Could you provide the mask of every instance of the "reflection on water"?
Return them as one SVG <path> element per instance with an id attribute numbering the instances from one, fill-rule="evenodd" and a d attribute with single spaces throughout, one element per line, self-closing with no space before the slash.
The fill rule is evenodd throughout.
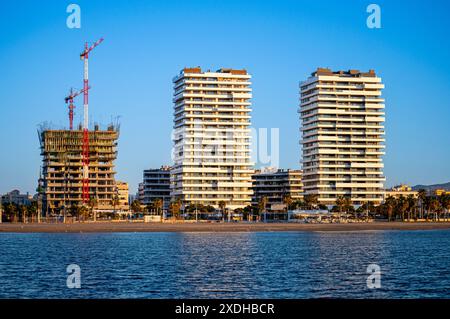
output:
<path id="1" fill-rule="evenodd" d="M 371 231 L 367 232 L 314 232 L 208 233 L 124 233 L 102 234 L 0 234 L 0 297 L 51 298 L 303 298 L 326 297 L 361 298 L 404 298 L 419 297 L 450 298 L 450 231 Z M 66 289 L 66 266 L 73 263 L 81 267 L 82 289 Z M 380 289 L 368 289 L 366 283 L 366 267 L 373 263 L 380 265 L 382 273 Z"/>

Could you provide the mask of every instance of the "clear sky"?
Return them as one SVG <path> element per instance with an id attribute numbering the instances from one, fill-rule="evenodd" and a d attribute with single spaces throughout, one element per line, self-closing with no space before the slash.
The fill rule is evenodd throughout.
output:
<path id="1" fill-rule="evenodd" d="M 117 164 L 118 178 L 129 182 L 133 193 L 142 178 L 142 170 L 171 163 L 172 97 L 172 79 L 184 66 L 200 66 L 204 69 L 217 69 L 221 67 L 246 68 L 253 76 L 253 105 L 252 120 L 254 128 L 280 128 L 280 167 L 299 168 L 300 157 L 298 103 L 299 99 L 298 86 L 318 66 L 336 69 L 375 69 L 385 84 L 384 96 L 386 100 L 386 141 L 385 172 L 388 186 L 402 182 L 413 184 L 426 184 L 450 181 L 450 40 L 450 1 L 233 1 L 39 1 L 2 1 L 0 5 L 0 125 L 1 139 L 0 158 L 0 194 L 17 187 L 22 191 L 34 192 L 41 162 L 36 125 L 45 121 L 68 126 L 67 108 L 63 100 L 70 87 L 82 88 L 82 64 L 79 57 L 84 41 L 94 41 L 103 36 L 105 40 L 90 57 L 90 120 L 105 123 L 120 115 L 121 131 Z M 69 29 L 66 25 L 66 8 L 71 2 L 81 6 L 81 29 Z M 369 29 L 366 25 L 367 7 L 371 2 L 381 6 L 381 29 Z M 82 114 L 82 98 L 76 101 L 75 120 L 80 122 Z"/>

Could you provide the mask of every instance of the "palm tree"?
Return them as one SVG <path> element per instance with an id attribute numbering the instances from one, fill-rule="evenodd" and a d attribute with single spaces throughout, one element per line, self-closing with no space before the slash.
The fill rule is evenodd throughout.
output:
<path id="1" fill-rule="evenodd" d="M 249 219 L 250 211 L 251 213 L 254 209 L 254 206 L 250 205 L 248 205 L 243 208 L 242 213 L 243 219 L 247 220 Z"/>
<path id="2" fill-rule="evenodd" d="M 222 218 L 224 222 L 225 220 L 225 212 L 226 202 L 224 201 L 220 201 L 218 204 L 219 207 L 221 211 L 222 215 Z"/>
<path id="3" fill-rule="evenodd" d="M 434 199 L 431 199 L 429 205 L 429 209 L 433 214 L 433 219 L 436 220 L 436 217 L 440 209 L 440 203 L 436 198 L 432 198 Z"/>
<path id="4" fill-rule="evenodd" d="M 438 221 L 442 215 L 445 221 L 446 206 L 445 199 L 446 201 L 446 195 L 444 193 L 442 194 L 436 198 L 438 200 L 440 209 L 439 212 L 438 217 Z"/>
<path id="5" fill-rule="evenodd" d="M 265 214 L 266 210 L 266 205 L 267 207 L 268 200 L 266 196 L 263 196 L 260 200 L 258 204 L 258 212 L 260 216 L 262 212 L 263 213 Z M 265 218 L 264 219 L 265 221 Z"/>
<path id="6" fill-rule="evenodd" d="M 119 204 L 120 206 L 120 200 L 118 195 L 117 194 L 113 195 L 113 196 L 111 200 L 111 204 L 113 207 L 114 214 L 116 214 L 116 208 Z"/>
<path id="7" fill-rule="evenodd" d="M 77 204 L 72 204 L 69 208 L 69 212 L 73 218 L 74 215 L 78 220 L 80 223 L 80 218 L 83 212 L 82 207 Z"/>
<path id="8" fill-rule="evenodd" d="M 304 200 L 305 204 L 308 208 L 308 209 L 312 209 L 314 207 L 318 204 L 318 195 L 316 194 L 308 194 L 304 196 Z"/>
<path id="9" fill-rule="evenodd" d="M 174 220 L 176 219 L 175 207 L 175 203 L 174 202 L 170 202 L 168 207 L 168 211 Z"/>
<path id="10" fill-rule="evenodd" d="M 83 218 L 83 222 L 85 222 L 88 217 L 89 213 L 89 208 L 84 205 L 82 206 L 80 206 L 80 208 L 79 215 Z M 78 220 L 81 221 L 81 218 Z"/>
<path id="11" fill-rule="evenodd" d="M 161 219 L 161 223 L 163 220 L 162 211 L 163 203 L 162 199 L 158 198 L 153 201 L 154 206 L 156 209 L 158 215 L 160 215 Z"/>
<path id="12" fill-rule="evenodd" d="M 14 219 L 15 222 L 19 222 L 19 218 L 20 208 L 18 205 L 14 204 L 12 204 L 13 209 Z"/>
<path id="13" fill-rule="evenodd" d="M 289 210 L 293 202 L 291 195 L 287 194 L 283 196 L 283 203 L 286 207 L 286 210 L 287 220 L 289 220 Z"/>
<path id="14" fill-rule="evenodd" d="M 31 216 L 31 221 L 34 222 L 34 218 L 37 214 L 38 210 L 37 203 L 37 201 L 33 201 L 29 206 L 28 208 L 29 212 L 29 213 Z"/>
<path id="15" fill-rule="evenodd" d="M 450 195 L 442 194 L 440 197 L 441 206 L 443 209 L 445 215 L 444 216 L 444 220 L 447 221 L 448 219 L 448 213 L 450 209 Z"/>
<path id="16" fill-rule="evenodd" d="M 344 200 L 344 208 L 346 211 L 347 212 L 352 212 L 350 211 L 354 210 L 354 208 L 352 204 L 351 199 L 349 197 L 345 197 Z"/>
<path id="17" fill-rule="evenodd" d="M 283 196 L 283 204 L 287 205 L 286 206 L 286 211 L 290 209 L 293 202 L 293 200 L 291 196 L 292 195 L 287 194 Z"/>
<path id="18" fill-rule="evenodd" d="M 181 203 L 179 199 L 171 203 L 170 204 L 170 210 L 172 214 L 175 219 L 178 219 L 178 217 L 180 213 L 181 207 Z"/>
<path id="19" fill-rule="evenodd" d="M 412 195 L 408 195 L 407 199 L 408 205 L 408 221 L 410 221 L 411 217 L 411 211 L 413 210 L 415 218 L 416 221 L 417 219 L 417 208 L 416 210 L 417 203 L 417 199 Z"/>
<path id="20" fill-rule="evenodd" d="M 336 204 L 335 202 L 337 209 L 338 207 L 339 213 L 339 219 L 341 219 L 342 212 L 344 208 L 345 204 L 345 200 L 343 196 L 338 196 L 336 200 Z"/>
<path id="21" fill-rule="evenodd" d="M 87 204 L 90 209 L 91 214 L 93 214 L 93 219 L 95 223 L 96 220 L 96 215 L 97 215 L 94 209 L 96 208 L 98 204 L 98 200 L 94 197 L 90 197 L 90 198 Z"/>
<path id="22" fill-rule="evenodd" d="M 360 213 L 364 213 L 364 214 L 366 221 L 368 221 L 370 217 L 370 213 L 375 211 L 375 206 L 373 202 L 369 201 L 367 201 L 359 207 Z"/>
<path id="23" fill-rule="evenodd" d="M 445 197 L 446 199 L 443 205 L 443 206 L 446 211 L 446 218 L 448 221 L 448 214 L 450 210 L 450 194 L 449 194 Z"/>
<path id="24" fill-rule="evenodd" d="M 420 214 L 422 219 L 424 216 L 424 207 L 427 196 L 427 191 L 425 189 L 422 189 L 418 190 L 418 198 L 420 201 Z"/>
<path id="25" fill-rule="evenodd" d="M 385 205 L 388 221 L 392 221 L 392 214 L 396 205 L 396 200 L 394 197 L 390 196 L 389 196 L 386 198 Z"/>
<path id="26" fill-rule="evenodd" d="M 19 207 L 19 211 L 22 218 L 22 222 L 25 223 L 27 223 L 28 209 L 29 208 L 25 205 L 20 205 Z"/>
<path id="27" fill-rule="evenodd" d="M 430 208 L 431 204 L 432 198 L 431 196 L 426 196 L 424 202 L 424 206 L 426 218 L 427 222 L 429 220 L 429 216 L 431 212 L 430 213 L 431 207 Z"/>
<path id="28" fill-rule="evenodd" d="M 297 199 L 299 200 L 295 200 L 292 204 L 292 207 L 295 209 L 302 208 L 306 205 L 305 204 L 302 200 Z"/>
<path id="29" fill-rule="evenodd" d="M 14 209 L 15 211 L 15 206 L 13 204 L 9 203 L 3 205 L 3 210 L 5 217 L 5 219 L 11 222 L 13 222 L 13 217 L 15 214 Z"/>
<path id="30" fill-rule="evenodd" d="M 138 200 L 134 200 L 131 204 L 130 208 L 132 212 L 137 213 L 141 212 L 142 210 L 141 202 Z"/>
<path id="31" fill-rule="evenodd" d="M 397 206 L 397 210 L 400 214 L 401 220 L 404 221 L 404 217 L 405 213 L 408 209 L 409 208 L 409 204 L 405 197 L 402 195 L 398 198 L 396 208 Z"/>
<path id="32" fill-rule="evenodd" d="M 344 200 L 344 209 L 346 213 L 347 216 L 350 212 L 353 212 L 355 215 L 355 210 L 353 206 L 350 198 L 349 197 L 345 197 Z"/>

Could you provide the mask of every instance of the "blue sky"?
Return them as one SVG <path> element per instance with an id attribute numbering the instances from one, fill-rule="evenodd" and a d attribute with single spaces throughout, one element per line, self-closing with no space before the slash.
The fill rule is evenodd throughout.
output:
<path id="1" fill-rule="evenodd" d="M 0 194 L 15 188 L 25 191 L 34 192 L 41 162 L 36 125 L 45 121 L 68 126 L 67 109 L 63 99 L 70 87 L 82 88 L 82 64 L 79 57 L 84 41 L 94 41 L 103 36 L 105 40 L 93 53 L 90 60 L 90 121 L 108 123 L 113 117 L 120 116 L 121 132 L 117 164 L 118 178 L 129 182 L 134 193 L 145 169 L 170 163 L 172 118 L 172 79 L 184 66 L 200 66 L 205 69 L 216 69 L 222 67 L 245 68 L 253 75 L 253 126 L 257 128 L 280 128 L 280 167 L 298 168 L 300 158 L 298 104 L 298 82 L 307 78 L 317 66 L 338 69 L 375 69 L 385 84 L 384 96 L 386 100 L 386 141 L 385 172 L 388 186 L 402 182 L 413 184 L 450 182 L 450 92 L 450 62 L 449 19 L 450 5 L 448 1 L 185 1 L 127 1 L 3 1 L 0 5 L 0 62 L 2 74 L 0 78 Z M 71 2 L 81 6 L 81 29 L 69 29 L 66 25 L 66 8 Z M 366 8 L 371 2 L 381 6 L 381 29 L 368 29 Z M 81 121 L 82 99 L 76 101 L 75 121 Z"/>

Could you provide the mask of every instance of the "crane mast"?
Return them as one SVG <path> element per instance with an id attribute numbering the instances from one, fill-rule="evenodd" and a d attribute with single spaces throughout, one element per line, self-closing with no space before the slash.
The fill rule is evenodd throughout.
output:
<path id="1" fill-rule="evenodd" d="M 73 130 L 73 123 L 74 111 L 75 107 L 73 103 L 74 98 L 81 94 L 82 93 L 84 93 L 85 89 L 80 90 L 78 91 L 74 91 L 71 87 L 71 89 L 68 96 L 66 97 L 65 98 L 65 103 L 68 104 L 69 114 L 69 118 L 70 130 Z M 90 89 L 90 87 L 87 88 Z"/>
<path id="2" fill-rule="evenodd" d="M 90 47 L 88 47 L 88 43 L 86 41 L 84 51 L 80 54 L 80 58 L 84 61 L 83 92 L 84 98 L 84 110 L 83 133 L 83 145 L 82 149 L 83 169 L 82 192 L 82 197 L 83 203 L 87 203 L 90 199 L 89 190 L 89 131 L 88 124 L 89 118 L 88 95 L 89 88 L 88 65 L 89 53 L 104 40 L 101 38 Z"/>

